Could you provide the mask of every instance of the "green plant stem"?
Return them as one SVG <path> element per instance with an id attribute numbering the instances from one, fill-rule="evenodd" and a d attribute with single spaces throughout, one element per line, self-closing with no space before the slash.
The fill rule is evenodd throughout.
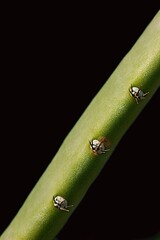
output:
<path id="1" fill-rule="evenodd" d="M 142 34 L 133 47 L 121 62 L 99 92 L 92 101 L 79 120 L 65 139 L 62 145 L 50 164 L 28 197 L 20 210 L 9 226 L 1 236 L 1 240 L 51 240 L 57 235 L 80 202 L 93 182 L 99 174 L 114 150 L 120 140 L 127 130 L 135 120 L 144 107 L 151 98 L 158 88 L 160 84 L 160 12 L 158 12 L 152 21 Z M 111 142 L 110 151 L 105 154 L 95 156 L 91 150 L 89 144 L 89 140 L 96 139 L 100 136 L 106 136 Z M 142 90 L 150 93 L 138 105 L 135 100 L 129 93 L 129 89 L 131 84 L 135 86 L 142 86 Z M 62 195 L 69 203 L 74 205 L 69 212 L 62 211 L 54 207 L 53 202 L 53 196 Z"/>

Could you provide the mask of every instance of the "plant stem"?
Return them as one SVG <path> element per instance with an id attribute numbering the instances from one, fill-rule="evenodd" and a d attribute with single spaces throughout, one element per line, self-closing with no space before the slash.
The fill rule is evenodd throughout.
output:
<path id="1" fill-rule="evenodd" d="M 57 235 L 80 202 L 93 182 L 99 174 L 124 134 L 134 121 L 154 94 L 160 85 L 160 13 L 159 11 L 130 51 L 124 58 L 105 84 L 92 101 L 79 120 L 65 139 L 56 155 L 28 197 L 20 210 L 9 226 L 1 236 L 1 240 L 51 240 Z M 89 140 L 90 141 L 104 135 L 111 141 L 110 151 L 98 156 L 94 155 L 90 148 Z M 68 205 L 75 205 L 69 209 L 69 212 L 62 211 L 53 206 L 53 196 L 57 196 L 58 194 L 68 200 Z M 129 89 L 131 85 L 141 87 L 144 92 L 150 92 L 145 98 L 137 104 L 135 100 L 129 93 Z"/>

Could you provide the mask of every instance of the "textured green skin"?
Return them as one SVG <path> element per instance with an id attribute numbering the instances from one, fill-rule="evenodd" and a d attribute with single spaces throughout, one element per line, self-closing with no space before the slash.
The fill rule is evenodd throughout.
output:
<path id="1" fill-rule="evenodd" d="M 130 51 L 124 58 L 106 83 L 92 101 L 79 120 L 67 136 L 59 150 L 50 164 L 26 200 L 24 204 L 10 225 L 2 235 L 0 240 L 51 240 L 56 236 L 80 202 L 93 182 L 99 174 L 118 143 L 127 130 L 135 120 L 144 107 L 153 95 L 160 85 L 160 12 L 158 12 L 155 17 Z M 107 136 L 111 143 L 110 151 L 99 156 L 95 156 L 92 152 L 89 145 L 89 140 L 98 138 L 100 136 Z M 53 196 L 59 195 L 67 199 L 69 205 L 74 205 L 69 212 L 60 211 L 53 206 Z M 137 104 L 134 98 L 130 96 L 129 91 L 131 84 L 135 86 L 142 86 L 142 90 L 149 93 L 144 100 Z"/>

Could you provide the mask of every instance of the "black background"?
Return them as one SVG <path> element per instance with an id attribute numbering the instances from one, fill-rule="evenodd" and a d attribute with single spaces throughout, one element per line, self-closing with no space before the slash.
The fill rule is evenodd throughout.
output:
<path id="1" fill-rule="evenodd" d="M 146 1 L 144 6 L 132 2 L 119 6 L 114 2 L 110 5 L 90 4 L 68 4 L 60 6 L 23 6 L 20 12 L 12 13 L 12 6 L 7 9 L 4 23 L 3 46 L 4 54 L 2 68 L 4 72 L 1 85 L 1 195 L 0 199 L 1 233 L 7 227 L 42 174 L 54 156 L 64 139 L 95 95 L 100 89 L 125 55 L 130 49 L 157 12 L 159 8 L 155 1 Z M 84 240 L 111 239 L 132 239 L 150 236 L 160 230 L 159 163 L 159 96 L 157 92 L 123 138 L 103 170 L 58 236 L 59 240 L 68 239 Z"/>

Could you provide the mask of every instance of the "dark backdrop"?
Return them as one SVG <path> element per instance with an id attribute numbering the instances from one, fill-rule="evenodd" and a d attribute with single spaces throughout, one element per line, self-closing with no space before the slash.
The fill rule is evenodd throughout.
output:
<path id="1" fill-rule="evenodd" d="M 12 6 L 6 12 L 9 16 L 5 18 L 4 51 L 3 67 L 4 73 L 3 79 L 1 109 L 1 195 L 0 200 L 1 232 L 6 228 L 54 156 L 64 139 L 95 95 L 103 85 L 122 59 L 130 49 L 157 12 L 159 8 L 155 1 L 147 1 L 141 6 L 133 1 L 126 4 L 113 3 L 109 5 L 91 4 L 69 4 L 58 6 L 28 6 L 27 11 L 23 6 L 20 12 L 12 13 Z M 91 187 L 85 197 L 58 236 L 60 240 L 67 239 L 85 240 L 110 239 L 133 239 L 152 235 L 160 230 L 159 163 L 159 142 L 158 138 L 159 132 L 159 96 L 157 92 L 123 138 L 103 170 Z"/>

